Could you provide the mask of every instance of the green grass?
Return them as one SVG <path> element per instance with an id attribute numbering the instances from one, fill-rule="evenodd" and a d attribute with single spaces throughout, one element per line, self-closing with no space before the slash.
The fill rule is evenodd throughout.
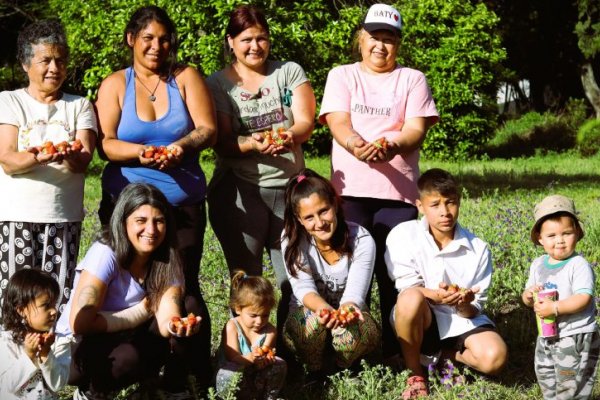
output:
<path id="1" fill-rule="evenodd" d="M 441 379 L 432 380 L 432 399 L 537 399 L 541 397 L 533 372 L 533 351 L 535 336 L 533 312 L 521 305 L 520 294 L 524 287 L 531 259 L 541 254 L 540 248 L 534 246 L 529 239 L 534 204 L 550 193 L 559 193 L 573 198 L 579 211 L 586 236 L 577 247 L 594 267 L 597 277 L 600 266 L 600 157 L 582 158 L 573 153 L 506 160 L 455 162 L 421 161 L 421 170 L 436 167 L 447 169 L 459 179 L 463 187 L 460 221 L 490 244 L 495 270 L 486 312 L 496 320 L 499 330 L 509 345 L 510 359 L 508 367 L 499 378 L 490 379 L 465 371 L 469 383 L 446 387 Z M 399 398 L 405 381 L 405 374 L 396 373 L 379 365 L 380 355 L 373 355 L 359 376 L 337 375 L 325 387 L 299 387 L 297 376 L 291 378 L 283 394 L 288 399 L 349 399 L 353 398 L 380 399 Z M 228 271 L 219 245 L 209 225 L 205 235 L 205 250 L 199 279 L 213 320 L 213 349 L 217 349 L 221 329 L 227 319 Z M 97 210 L 101 194 L 99 176 L 101 165 L 96 159 L 86 182 L 86 216 L 80 256 L 84 255 L 98 229 Z M 330 170 L 329 158 L 312 158 L 307 160 L 307 166 L 326 176 Z M 214 167 L 211 162 L 203 162 L 204 169 L 209 177 Z M 600 389 L 597 384 L 594 398 L 600 398 Z M 267 268 L 266 276 L 273 278 L 272 270 Z M 63 398 L 68 398 L 70 389 L 66 388 Z"/>

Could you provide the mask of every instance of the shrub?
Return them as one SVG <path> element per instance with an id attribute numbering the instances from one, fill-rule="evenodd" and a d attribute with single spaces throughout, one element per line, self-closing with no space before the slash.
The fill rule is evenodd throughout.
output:
<path id="1" fill-rule="evenodd" d="M 585 99 L 581 98 L 578 99 L 570 98 L 567 102 L 559 117 L 573 129 L 577 131 L 582 124 L 586 121 L 590 113 L 589 103 Z"/>
<path id="2" fill-rule="evenodd" d="M 484 146 L 483 153 L 492 158 L 509 158 L 535 155 L 540 152 L 545 153 L 549 151 L 561 152 L 573 148 L 575 144 L 576 131 L 567 120 L 548 113 L 542 114 L 535 112 L 530 112 L 517 119 L 507 121 L 496 133 L 492 139 Z"/>
<path id="3" fill-rule="evenodd" d="M 592 156 L 598 153 L 600 149 L 600 120 L 596 119 L 591 119 L 584 123 L 579 129 L 577 136 L 577 148 L 581 155 L 586 156 Z"/>
<path id="4" fill-rule="evenodd" d="M 423 71 L 427 77 L 442 120 L 428 135 L 422 150 L 428 156 L 438 158 L 463 158 L 473 154 L 495 129 L 496 111 L 495 97 L 497 84 L 503 74 L 501 64 L 506 57 L 498 31 L 499 19 L 482 3 L 474 4 L 457 0 L 441 2 L 434 0 L 408 0 L 398 5 L 405 24 L 399 59 L 402 64 Z M 273 41 L 272 58 L 297 61 L 305 69 L 314 88 L 317 99 L 321 99 L 328 71 L 336 65 L 352 62 L 351 47 L 354 34 L 366 9 L 365 3 L 324 0 L 312 0 L 301 2 L 273 1 L 256 3 L 264 8 L 269 21 Z M 127 65 L 127 53 L 121 44 L 123 28 L 132 11 L 147 2 L 143 0 L 71 0 L 49 0 L 50 12 L 59 16 L 65 25 L 72 50 L 69 69 L 69 83 L 75 91 L 94 99 L 101 80 L 114 70 Z M 223 67 L 222 52 L 223 34 L 229 12 L 240 0 L 173 1 L 157 0 L 156 4 L 165 8 L 177 26 L 180 42 L 179 56 L 181 61 L 196 66 L 207 75 Z M 329 154 L 331 135 L 326 127 L 318 126 L 305 149 L 310 154 Z"/>

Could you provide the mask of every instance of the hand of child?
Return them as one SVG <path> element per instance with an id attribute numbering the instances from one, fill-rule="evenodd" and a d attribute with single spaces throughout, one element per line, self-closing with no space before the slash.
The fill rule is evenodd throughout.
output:
<path id="1" fill-rule="evenodd" d="M 461 298 L 462 294 L 458 291 L 449 290 L 451 286 L 444 282 L 440 282 L 438 286 L 437 293 L 437 304 L 441 304 L 445 305 L 456 306 Z"/>
<path id="2" fill-rule="evenodd" d="M 251 353 L 253 359 L 253 363 L 258 369 L 262 369 L 268 366 L 273 364 L 275 361 L 275 349 L 265 345 L 261 346 L 254 346 Z"/>
<path id="3" fill-rule="evenodd" d="M 527 288 L 524 292 L 522 297 L 526 305 L 531 307 L 533 305 L 534 301 L 534 295 L 535 293 L 540 291 L 543 289 L 542 285 L 540 285 L 536 284 L 532 286 Z"/>
<path id="4" fill-rule="evenodd" d="M 50 350 L 50 346 L 54 341 L 54 335 L 46 333 L 31 332 L 26 334 L 25 338 L 23 343 L 24 349 L 28 357 L 34 362 L 38 356 L 44 359 L 46 358 Z"/>
<path id="5" fill-rule="evenodd" d="M 534 312 L 541 318 L 545 318 L 549 316 L 554 316 L 555 314 L 554 303 L 556 302 L 550 299 L 543 298 L 539 298 L 533 305 Z"/>
<path id="6" fill-rule="evenodd" d="M 40 341 L 38 348 L 38 355 L 42 361 L 46 361 L 45 360 L 50 352 L 51 347 L 55 340 L 55 334 L 47 332 L 40 334 L 39 342 Z"/>

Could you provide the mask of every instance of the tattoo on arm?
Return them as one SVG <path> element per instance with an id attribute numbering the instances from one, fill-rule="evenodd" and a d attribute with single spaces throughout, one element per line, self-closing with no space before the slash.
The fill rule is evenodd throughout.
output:
<path id="1" fill-rule="evenodd" d="M 187 135 L 175 143 L 184 148 L 190 148 L 200 150 L 207 148 L 210 144 L 210 138 L 214 133 L 211 129 L 203 127 L 198 127 L 191 132 Z"/>

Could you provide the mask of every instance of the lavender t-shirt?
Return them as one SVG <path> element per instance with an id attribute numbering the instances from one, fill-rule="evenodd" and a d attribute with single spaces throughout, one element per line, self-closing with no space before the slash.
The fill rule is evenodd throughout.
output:
<path id="1" fill-rule="evenodd" d="M 360 63 L 335 67 L 329 72 L 320 111 L 319 121 L 324 124 L 326 114 L 334 112 L 350 113 L 352 127 L 366 140 L 370 142 L 382 137 L 390 138 L 398 134 L 406 120 L 417 117 L 431 117 L 431 122 L 437 122 L 438 114 L 424 74 L 416 70 L 400 66 L 390 73 L 372 75 L 361 70 Z M 406 155 L 399 155 L 386 163 L 368 164 L 358 160 L 334 140 L 332 150 L 332 182 L 339 194 L 348 196 L 400 200 L 414 204 L 417 197 L 416 181 L 419 175 L 418 163 L 419 159 L 418 149 Z"/>
<path id="2" fill-rule="evenodd" d="M 137 304 L 145 298 L 146 294 L 144 289 L 127 270 L 120 268 L 117 264 L 114 251 L 108 246 L 98 242 L 94 242 L 83 259 L 76 268 L 76 274 L 72 292 L 74 293 L 81 277 L 81 273 L 85 270 L 92 274 L 107 285 L 107 289 L 103 303 L 99 311 L 117 311 L 125 309 Z M 71 296 L 57 324 L 56 333 L 63 335 L 67 335 L 72 333 L 69 323 L 69 319 L 72 302 L 76 300 Z"/>

